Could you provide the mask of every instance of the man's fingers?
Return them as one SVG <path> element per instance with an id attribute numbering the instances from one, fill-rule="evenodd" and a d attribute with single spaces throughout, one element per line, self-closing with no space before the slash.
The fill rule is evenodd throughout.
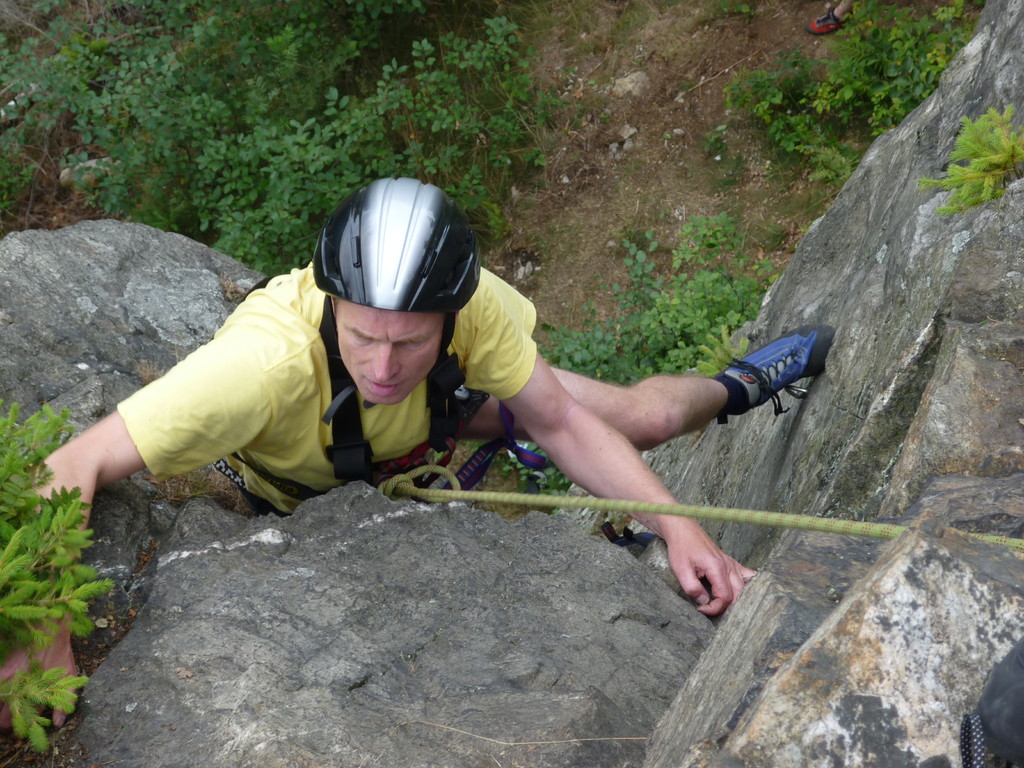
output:
<path id="1" fill-rule="evenodd" d="M 65 676 L 77 676 L 77 669 L 71 644 L 69 631 L 64 624 L 58 631 L 50 645 L 39 651 L 34 651 L 30 654 L 24 648 L 14 649 L 0 665 L 0 680 L 8 680 L 19 674 L 29 670 L 33 662 L 38 662 L 43 670 L 63 669 Z M 0 703 L 0 731 L 10 731 L 12 727 L 12 714 L 8 705 Z M 62 727 L 67 719 L 67 713 L 57 710 L 53 710 L 51 720 L 54 727 Z"/>
<path id="2" fill-rule="evenodd" d="M 709 572 L 707 576 L 698 578 L 696 574 L 688 574 L 689 578 L 679 580 L 684 592 L 695 602 L 701 613 L 710 616 L 719 615 L 737 599 L 749 581 L 758 573 L 738 564 L 738 568 L 723 568 L 713 572 Z"/>
<path id="3" fill-rule="evenodd" d="M 59 710 L 53 710 L 52 715 L 52 723 L 54 728 L 59 728 L 63 727 L 68 716 L 66 712 Z M 72 654 L 70 658 L 71 663 L 69 668 L 68 676 L 78 676 L 79 670 L 74 658 Z M 79 694 L 82 689 L 76 689 L 75 693 Z"/>
<path id="4" fill-rule="evenodd" d="M 707 616 L 717 616 L 724 612 L 729 605 L 723 598 L 714 598 L 706 605 L 697 607 L 697 610 L 701 613 Z"/>
<path id="5" fill-rule="evenodd" d="M 680 585 L 687 596 L 700 608 L 706 607 L 712 602 L 713 586 L 711 582 L 697 577 L 695 573 L 688 571 L 684 573 L 684 577 L 679 579 Z"/>
<path id="6" fill-rule="evenodd" d="M 0 710 L 0 732 L 10 732 L 12 729 L 12 717 L 11 712 L 8 706 L 4 705 Z M 51 715 L 51 719 L 53 727 L 58 728 L 63 727 L 67 719 L 67 713 L 59 710 L 54 710 Z"/>
<path id="7" fill-rule="evenodd" d="M 690 592 L 684 584 L 684 590 L 696 603 L 698 611 L 707 616 L 716 616 L 723 612 L 731 603 L 733 599 L 732 591 L 727 573 L 720 572 L 714 575 L 710 574 L 699 578 L 694 574 L 692 583 L 696 585 L 694 592 Z"/>

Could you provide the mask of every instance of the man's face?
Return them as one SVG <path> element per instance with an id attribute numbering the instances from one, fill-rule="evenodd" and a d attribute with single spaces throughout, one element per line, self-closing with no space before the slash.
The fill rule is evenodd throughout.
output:
<path id="1" fill-rule="evenodd" d="M 419 313 L 376 309 L 341 300 L 334 300 L 340 354 L 350 375 L 364 399 L 377 404 L 390 405 L 400 403 L 425 379 L 437 360 L 444 319 L 442 313 Z"/>

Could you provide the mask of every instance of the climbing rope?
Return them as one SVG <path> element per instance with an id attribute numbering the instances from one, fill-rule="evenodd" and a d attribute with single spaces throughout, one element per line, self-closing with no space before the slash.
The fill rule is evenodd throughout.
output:
<path id="1" fill-rule="evenodd" d="M 431 502 L 463 501 L 512 504 L 535 508 L 589 508 L 604 511 L 619 511 L 634 516 L 641 514 L 671 515 L 782 528 L 787 528 L 884 539 L 895 538 L 907 530 L 907 526 L 763 511 L 691 505 L 655 503 L 590 497 L 543 495 L 501 492 L 463 491 L 454 473 L 445 467 L 431 465 L 418 467 L 405 474 L 395 475 L 381 483 L 379 490 L 391 499 L 405 498 Z M 451 485 L 451 489 L 419 488 L 412 482 L 415 478 L 427 474 L 443 475 Z M 989 542 L 1004 545 L 1016 551 L 1024 552 L 1024 540 L 1001 536 L 986 535 L 966 532 L 971 536 Z"/>

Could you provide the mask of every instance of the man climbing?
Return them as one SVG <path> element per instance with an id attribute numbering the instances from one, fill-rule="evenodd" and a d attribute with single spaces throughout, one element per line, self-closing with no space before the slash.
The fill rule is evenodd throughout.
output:
<path id="1" fill-rule="evenodd" d="M 536 317 L 534 305 L 481 266 L 475 236 L 461 210 L 439 188 L 410 179 L 383 179 L 348 196 L 322 229 L 311 266 L 274 278 L 243 301 L 210 342 L 119 405 L 115 412 L 51 454 L 54 487 L 78 487 L 89 505 L 99 488 L 147 467 L 158 479 L 216 462 L 238 483 L 257 510 L 289 514 L 302 500 L 357 478 L 371 482 L 414 465 L 447 461 L 457 439 L 480 440 L 502 435 L 514 420 L 516 434 L 536 442 L 571 480 L 598 496 L 674 504 L 674 499 L 637 452 L 772 400 L 780 413 L 779 393 L 801 378 L 822 372 L 834 331 L 829 326 L 808 326 L 786 334 L 714 377 L 655 376 L 628 387 L 613 386 L 548 366 L 532 338 Z M 725 554 L 691 518 L 651 515 L 640 519 L 666 541 L 671 566 L 686 594 L 709 616 L 724 612 L 755 573 Z M 34 656 L 44 666 L 75 670 L 67 632 Z M 7 659 L 0 676 L 9 676 L 30 661 L 24 652 Z M 0 727 L 9 726 L 10 713 L 0 711 Z"/>

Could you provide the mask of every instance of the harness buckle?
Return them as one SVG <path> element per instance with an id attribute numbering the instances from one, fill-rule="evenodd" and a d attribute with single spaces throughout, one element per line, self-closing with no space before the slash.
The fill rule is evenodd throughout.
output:
<path id="1" fill-rule="evenodd" d="M 326 450 L 327 456 L 333 465 L 336 478 L 342 480 L 350 481 L 355 480 L 363 480 L 368 483 L 372 482 L 372 451 L 370 441 L 364 440 L 354 441 L 327 446 Z"/>

